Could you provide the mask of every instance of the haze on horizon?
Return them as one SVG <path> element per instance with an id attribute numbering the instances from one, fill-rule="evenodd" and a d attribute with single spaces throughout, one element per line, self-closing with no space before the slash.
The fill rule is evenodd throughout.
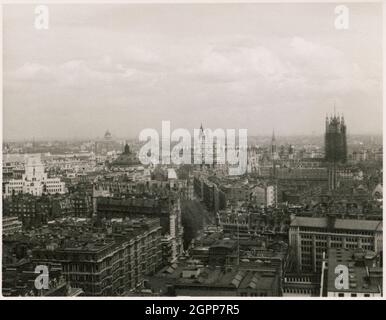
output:
<path id="1" fill-rule="evenodd" d="M 34 25 L 34 5 L 3 5 L 3 140 L 44 139 L 64 139 L 102 137 L 107 128 L 116 137 L 136 137 L 143 128 L 160 128 L 162 120 L 171 120 L 172 130 L 180 127 L 189 129 L 198 128 L 201 123 L 207 128 L 247 128 L 250 136 L 271 135 L 273 128 L 278 136 L 320 134 L 324 132 L 326 113 L 331 114 L 336 104 L 336 114 L 344 114 L 349 134 L 382 134 L 382 4 L 346 4 L 350 11 L 350 25 L 348 30 L 336 30 L 334 24 L 336 4 L 176 4 L 48 5 L 50 12 L 50 25 L 48 30 L 35 30 Z"/>

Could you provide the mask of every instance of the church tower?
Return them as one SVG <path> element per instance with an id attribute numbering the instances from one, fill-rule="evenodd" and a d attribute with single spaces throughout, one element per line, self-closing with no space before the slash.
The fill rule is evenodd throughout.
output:
<path id="1" fill-rule="evenodd" d="M 347 160 L 347 148 L 346 129 L 346 125 L 343 116 L 336 116 L 334 113 L 334 116 L 326 117 L 325 148 L 325 161 L 332 163 L 345 163 Z"/>
<path id="2" fill-rule="evenodd" d="M 328 174 L 328 185 L 330 191 L 337 189 L 339 186 L 339 181 L 337 173 L 337 170 L 340 164 L 346 163 L 347 159 L 347 147 L 346 126 L 345 121 L 343 116 L 336 115 L 334 110 L 334 115 L 330 117 L 326 116 L 325 125 L 325 161 L 327 162 Z"/>

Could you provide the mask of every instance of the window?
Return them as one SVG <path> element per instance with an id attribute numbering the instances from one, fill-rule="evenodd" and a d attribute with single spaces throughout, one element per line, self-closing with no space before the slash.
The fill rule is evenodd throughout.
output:
<path id="1" fill-rule="evenodd" d="M 339 292 L 338 297 L 344 297 L 344 293 L 340 293 Z"/>
<path id="2" fill-rule="evenodd" d="M 352 292 L 351 297 L 357 297 L 357 294 L 355 293 L 353 293 Z"/>

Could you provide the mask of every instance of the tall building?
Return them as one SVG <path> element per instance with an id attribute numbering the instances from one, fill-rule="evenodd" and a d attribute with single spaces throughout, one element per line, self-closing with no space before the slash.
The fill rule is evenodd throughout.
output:
<path id="1" fill-rule="evenodd" d="M 272 134 L 271 145 L 271 157 L 273 160 L 277 160 L 278 159 L 278 155 L 276 143 L 275 133 L 274 130 Z"/>
<path id="2" fill-rule="evenodd" d="M 201 123 L 198 136 L 198 140 L 194 142 L 193 159 L 193 163 L 200 165 L 201 169 L 205 168 L 214 167 L 220 168 L 221 166 L 226 164 L 226 153 L 227 149 L 225 140 L 222 140 L 221 136 L 217 136 L 215 131 L 212 132 L 210 129 L 204 129 Z"/>
<path id="3" fill-rule="evenodd" d="M 202 166 L 205 162 L 206 144 L 206 136 L 202 125 L 201 123 L 199 137 L 200 143 L 201 161 Z"/>
<path id="4" fill-rule="evenodd" d="M 90 224 L 75 231 L 74 224 L 72 227 L 71 239 L 61 233 L 61 242 L 56 240 L 54 235 L 50 235 L 48 240 L 32 250 L 32 263 L 39 264 L 60 263 L 63 269 L 63 273 L 66 279 L 71 285 L 82 289 L 87 296 L 101 296 L 122 295 L 126 292 L 142 285 L 145 276 L 155 273 L 160 267 L 162 263 L 161 240 L 161 227 L 158 219 L 151 219 L 142 218 L 138 219 L 115 219 L 98 229 L 99 237 L 87 234 Z"/>
<path id="5" fill-rule="evenodd" d="M 338 219 L 331 215 L 324 217 L 295 217 L 291 222 L 289 232 L 289 242 L 295 256 L 298 271 L 307 272 L 317 272 L 321 270 L 322 266 L 323 254 L 327 254 L 330 248 L 355 249 L 359 248 L 377 253 L 382 252 L 382 229 L 382 221 L 370 220 L 344 219 Z"/>
<path id="6" fill-rule="evenodd" d="M 52 211 L 52 206 L 48 197 L 40 197 L 28 195 L 20 195 L 16 196 L 10 197 L 3 200 L 3 217 L 12 217 L 16 216 L 22 223 L 23 228 L 27 229 L 34 228 L 38 227 L 45 224 L 50 220 Z"/>
<path id="7" fill-rule="evenodd" d="M 326 117 L 325 148 L 325 161 L 332 163 L 345 163 L 347 159 L 347 150 L 346 131 L 346 127 L 343 116 L 340 117 L 335 115 L 331 118 Z"/>
<path id="8" fill-rule="evenodd" d="M 99 197 L 96 199 L 97 217 L 110 219 L 115 218 L 139 217 L 144 216 L 152 218 L 159 218 L 162 229 L 162 235 L 167 235 L 171 237 L 172 255 L 172 261 L 176 260 L 183 250 L 183 244 L 182 239 L 183 235 L 183 231 L 181 214 L 180 199 L 171 195 L 147 197 L 137 196 L 132 195 L 132 196 L 126 198 L 110 197 Z"/>
<path id="9" fill-rule="evenodd" d="M 8 182 L 5 186 L 5 197 L 23 193 L 24 194 L 31 194 L 36 196 L 40 196 L 43 194 L 61 194 L 65 193 L 65 183 L 60 180 L 60 178 L 49 178 L 46 172 L 45 173 L 44 165 L 41 161 L 40 155 L 34 155 L 27 158 L 25 166 L 25 172 L 22 176 L 22 179 L 13 179 Z"/>
<path id="10" fill-rule="evenodd" d="M 206 163 L 207 159 L 210 155 L 211 152 L 213 157 L 213 143 L 211 146 L 209 136 L 207 136 L 207 132 L 206 131 L 201 124 L 198 138 L 198 142 L 195 146 L 194 155 L 194 163 L 199 164 L 201 168 L 208 167 L 209 167 L 210 163 Z M 214 160 L 213 158 L 212 161 Z"/>

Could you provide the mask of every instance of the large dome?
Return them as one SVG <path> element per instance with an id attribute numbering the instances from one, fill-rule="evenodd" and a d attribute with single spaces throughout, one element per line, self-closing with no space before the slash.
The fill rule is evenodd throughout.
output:
<path id="1" fill-rule="evenodd" d="M 113 137 L 112 136 L 110 132 L 108 131 L 110 130 L 106 130 L 104 137 L 104 139 L 109 140 Z"/>

